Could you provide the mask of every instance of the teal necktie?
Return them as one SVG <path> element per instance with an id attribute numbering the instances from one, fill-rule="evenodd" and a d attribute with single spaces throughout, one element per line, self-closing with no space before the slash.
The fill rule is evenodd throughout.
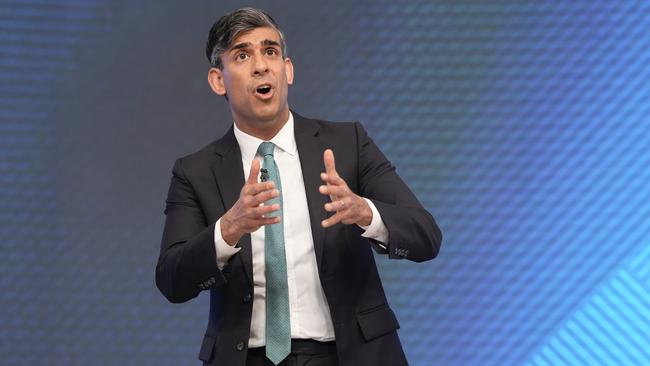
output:
<path id="1" fill-rule="evenodd" d="M 279 223 L 265 226 L 265 266 L 266 288 L 266 357 L 277 365 L 289 355 L 291 348 L 290 314 L 287 279 L 287 273 L 283 227 L 283 220 Z M 280 196 L 266 202 L 267 205 L 278 203 L 280 207 L 280 217 L 282 217 L 282 191 L 279 171 L 275 162 L 273 155 L 275 145 L 270 142 L 263 142 L 258 149 L 258 153 L 263 157 L 262 180 L 273 181 L 280 192 Z"/>

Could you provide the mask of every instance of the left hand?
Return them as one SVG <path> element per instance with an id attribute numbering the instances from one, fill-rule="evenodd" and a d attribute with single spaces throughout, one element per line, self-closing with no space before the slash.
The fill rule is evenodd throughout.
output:
<path id="1" fill-rule="evenodd" d="M 365 199 L 357 195 L 349 189 L 346 183 L 338 174 L 335 167 L 335 161 L 333 151 L 327 148 L 324 153 L 324 161 L 326 172 L 321 173 L 321 178 L 325 184 L 319 187 L 319 192 L 324 195 L 329 195 L 331 202 L 326 203 L 324 207 L 327 212 L 335 212 L 337 213 L 320 223 L 325 228 L 330 227 L 340 222 L 344 224 L 356 224 L 362 226 L 366 226 L 370 224 L 372 219 L 372 212 Z"/>

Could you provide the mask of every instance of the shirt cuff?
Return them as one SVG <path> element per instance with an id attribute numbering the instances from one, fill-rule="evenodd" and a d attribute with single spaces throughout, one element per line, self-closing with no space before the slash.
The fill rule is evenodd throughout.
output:
<path id="1" fill-rule="evenodd" d="M 217 264 L 219 269 L 222 270 L 225 265 L 232 256 L 237 253 L 241 250 L 241 248 L 237 248 L 226 243 L 221 234 L 220 223 L 221 219 L 218 219 L 215 225 L 214 236 L 214 240 L 216 251 L 216 258 Z"/>
<path id="2" fill-rule="evenodd" d="M 389 240 L 389 234 L 387 229 L 383 221 L 379 212 L 372 201 L 364 197 L 372 212 L 372 216 L 371 223 L 367 226 L 357 225 L 366 231 L 362 234 L 363 237 L 376 240 L 382 248 L 386 249 L 386 244 Z"/>

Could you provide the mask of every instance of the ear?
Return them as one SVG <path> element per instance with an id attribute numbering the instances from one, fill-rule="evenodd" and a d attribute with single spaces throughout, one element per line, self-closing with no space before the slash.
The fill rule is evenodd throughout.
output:
<path id="1" fill-rule="evenodd" d="M 290 58 L 285 58 L 284 63 L 285 61 L 285 71 L 288 84 L 288 85 L 292 85 L 293 84 L 294 74 L 294 70 L 292 62 Z"/>
<path id="2" fill-rule="evenodd" d="M 208 73 L 208 82 L 212 90 L 217 94 L 223 96 L 226 94 L 226 90 L 224 84 L 223 71 L 217 68 L 211 67 Z"/>

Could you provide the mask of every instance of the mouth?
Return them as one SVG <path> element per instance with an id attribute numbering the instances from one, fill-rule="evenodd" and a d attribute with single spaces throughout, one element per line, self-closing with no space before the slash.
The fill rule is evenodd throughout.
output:
<path id="1" fill-rule="evenodd" d="M 273 95 L 273 89 L 271 85 L 269 84 L 261 84 L 256 87 L 255 92 L 254 94 L 259 98 L 263 100 L 267 100 L 271 98 Z"/>

